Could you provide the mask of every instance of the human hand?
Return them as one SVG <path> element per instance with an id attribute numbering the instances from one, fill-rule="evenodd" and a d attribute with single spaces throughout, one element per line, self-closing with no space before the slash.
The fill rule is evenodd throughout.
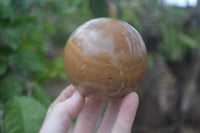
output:
<path id="1" fill-rule="evenodd" d="M 47 112 L 47 114 L 42 127 L 39 133 L 68 133 L 69 127 L 70 129 L 72 119 L 78 116 L 73 132 L 76 133 L 92 133 L 94 129 L 101 107 L 102 101 L 97 100 L 84 97 L 78 93 L 72 85 L 71 85 L 61 92 L 61 94 L 57 98 L 50 106 Z M 136 113 L 139 101 L 138 96 L 135 92 L 130 92 L 127 96 L 120 100 L 109 102 L 103 118 L 101 123 L 96 133 L 130 133 L 131 129 Z"/>

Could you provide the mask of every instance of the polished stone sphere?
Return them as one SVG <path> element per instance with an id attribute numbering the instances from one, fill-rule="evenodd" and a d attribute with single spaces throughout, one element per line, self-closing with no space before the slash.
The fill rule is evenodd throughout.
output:
<path id="1" fill-rule="evenodd" d="M 140 82 L 145 74 L 147 62 L 147 53 L 145 45 L 139 33 L 131 26 L 127 23 L 123 21 L 115 19 L 107 18 L 97 18 L 89 21 L 85 23 L 76 29 L 69 38 L 65 47 L 64 54 L 64 68 L 67 75 L 72 84 L 75 86 L 82 95 L 94 98 L 105 100 L 122 98 L 130 92 L 134 90 Z"/>

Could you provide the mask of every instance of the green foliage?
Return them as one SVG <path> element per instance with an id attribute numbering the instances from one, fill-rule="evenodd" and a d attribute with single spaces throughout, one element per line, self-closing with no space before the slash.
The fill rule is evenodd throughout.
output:
<path id="1" fill-rule="evenodd" d="M 35 75 L 34 79 L 39 82 L 40 81 L 44 81 L 48 79 L 52 79 L 58 76 L 58 77 L 65 78 L 66 78 L 66 75 L 64 71 L 63 64 L 63 55 L 59 55 L 61 56 L 58 56 L 53 59 L 51 59 L 51 61 L 46 63 L 47 68 L 46 66 L 44 69 L 42 69 L 35 73 Z"/>
<path id="2" fill-rule="evenodd" d="M 56 58 L 52 59 L 51 63 L 50 61 L 48 65 L 49 66 L 49 70 L 51 70 L 51 75 L 49 76 L 54 77 L 58 75 L 60 76 L 58 77 L 65 78 L 66 76 L 66 75 L 64 71 L 63 64 L 63 55 L 59 55 L 61 56 L 57 56 Z"/>
<path id="3" fill-rule="evenodd" d="M 23 87 L 23 85 L 18 78 L 12 75 L 7 75 L 0 83 L 1 84 L 0 89 L 0 101 L 1 99 L 4 103 L 10 99 L 11 99 L 15 96 L 18 95 L 18 96 L 22 95 Z"/>
<path id="4" fill-rule="evenodd" d="M 122 20 L 123 20 L 127 22 L 136 28 L 139 32 L 142 31 L 142 27 L 143 28 L 141 23 L 136 13 L 136 12 L 140 10 L 140 5 L 138 5 L 136 9 L 135 7 L 134 10 L 136 11 L 132 12 L 132 8 L 133 8 L 132 5 L 134 6 L 134 4 L 126 3 L 122 3 L 122 7 L 123 11 Z"/>
<path id="5" fill-rule="evenodd" d="M 188 16 L 187 12 L 185 12 L 185 10 L 177 8 L 167 7 L 166 6 L 165 11 L 160 16 L 157 21 L 159 24 L 163 34 L 163 39 L 159 46 L 160 51 L 171 61 L 176 61 L 182 59 L 186 53 L 195 49 L 198 47 L 198 39 L 193 36 L 189 32 L 185 32 L 183 29 L 181 22 L 175 20 L 182 19 L 186 19 Z M 162 22 L 162 23 L 159 22 L 163 21 Z"/>
<path id="6" fill-rule="evenodd" d="M 107 4 L 106 0 L 89 0 L 90 6 L 90 8 L 95 18 L 96 17 L 108 17 L 109 16 L 108 13 L 109 15 L 108 11 Z"/>
<path id="7" fill-rule="evenodd" d="M 7 66 L 6 62 L 0 59 L 0 77 L 1 75 L 2 77 L 3 73 L 4 75 L 7 70 Z"/>
<path id="8" fill-rule="evenodd" d="M 2 128 L 4 133 L 38 133 L 44 119 L 45 114 L 46 110 L 45 109 L 40 103 L 35 100 L 31 98 L 23 97 L 15 97 L 14 99 L 8 102 L 8 104 L 6 104 L 4 108 L 3 121 L 4 119 Z"/>
<path id="9" fill-rule="evenodd" d="M 16 50 L 20 45 L 21 43 L 19 35 L 17 31 L 13 29 L 9 28 L 4 28 L 0 33 L 1 33 L 1 37 L 4 38 L 5 43 L 9 45 L 8 46 L 13 50 Z"/>
<path id="10" fill-rule="evenodd" d="M 16 67 L 12 68 L 17 70 L 15 71 L 31 72 L 37 72 L 37 71 L 45 69 L 44 66 L 43 60 L 41 59 L 40 55 L 35 52 L 31 51 L 27 51 L 29 50 L 25 51 L 20 51 L 13 53 L 9 56 L 9 62 Z"/>
<path id="11" fill-rule="evenodd" d="M 3 128 L 3 133 L 34 133 L 38 132 L 41 126 L 43 119 L 45 115 L 45 109 L 51 104 L 51 100 L 44 90 L 39 84 L 43 81 L 58 76 L 64 77 L 64 72 L 62 64 L 61 57 L 50 60 L 46 58 L 46 53 L 49 46 L 47 36 L 52 36 L 55 32 L 55 28 L 53 22 L 47 21 L 46 14 L 52 14 L 52 16 L 61 11 L 57 9 L 64 3 L 57 3 L 53 0 L 45 0 L 41 1 L 27 0 L 18 1 L 12 0 L 1 0 L 0 3 L 0 73 L 0 102 L 3 103 L 3 116 L 1 124 Z M 43 13 L 43 9 L 48 7 L 52 7 L 50 9 Z M 51 9 L 53 8 L 57 10 L 53 10 Z"/>
<path id="12" fill-rule="evenodd" d="M 184 53 L 185 53 L 189 50 L 193 50 L 198 47 L 198 41 L 194 38 L 184 33 L 180 32 L 180 30 L 177 30 L 177 26 L 176 28 L 173 28 L 168 26 L 164 28 L 163 27 L 164 33 L 164 37 L 163 42 L 161 42 L 160 46 L 160 50 L 172 61 L 176 61 L 178 59 L 182 58 Z"/>
<path id="13" fill-rule="evenodd" d="M 56 45 L 59 47 L 64 47 L 68 37 L 72 32 L 76 28 L 81 24 L 91 18 L 91 13 L 89 7 L 88 1 L 78 0 L 61 0 L 57 1 L 53 0 L 23 0 L 19 1 L 13 0 L 1 0 L 0 3 L 0 73 L 0 103 L 3 103 L 3 117 L 0 124 L 3 128 L 3 133 L 36 133 L 41 126 L 46 110 L 52 101 L 50 97 L 46 93 L 44 89 L 41 85 L 42 82 L 57 77 L 66 78 L 66 76 L 63 67 L 63 54 L 61 53 L 54 57 L 49 57 L 48 53 Z"/>
<path id="14" fill-rule="evenodd" d="M 148 53 L 147 56 L 147 60 L 148 58 L 147 63 L 147 69 L 149 70 L 153 68 L 153 54 L 152 53 Z"/>
<path id="15" fill-rule="evenodd" d="M 199 33 L 199 28 L 189 29 L 191 30 L 185 30 L 184 24 L 183 22 L 188 19 L 189 19 L 190 15 L 186 9 L 187 8 L 181 8 L 162 5 L 163 6 L 159 5 L 159 4 L 157 0 L 136 0 L 132 1 L 121 1 L 121 3 L 123 11 L 122 19 L 126 21 L 137 29 L 140 33 L 147 32 L 153 32 L 155 31 L 150 29 L 155 29 L 159 30 L 161 35 L 160 41 L 158 45 L 156 45 L 157 48 L 162 55 L 164 55 L 166 60 L 175 61 L 177 61 L 183 59 L 185 55 L 189 52 L 191 52 L 196 49 L 199 45 L 199 37 L 194 35 L 198 33 Z M 153 56 L 148 56 L 149 60 L 150 59 L 148 63 L 153 64 L 151 63 Z"/>
<path id="16" fill-rule="evenodd" d="M 75 11 L 79 6 L 80 6 L 83 1 L 84 0 L 69 0 L 69 6 L 70 8 L 74 8 Z"/>
<path id="17" fill-rule="evenodd" d="M 32 97 L 39 102 L 45 107 L 48 108 L 49 104 L 50 106 L 51 100 L 49 96 L 48 96 L 42 87 L 36 84 L 32 92 Z"/>
<path id="18" fill-rule="evenodd" d="M 193 37 L 186 35 L 188 34 L 180 33 L 178 38 L 181 44 L 185 46 L 184 47 L 191 49 L 196 49 L 198 46 L 198 41 Z"/>

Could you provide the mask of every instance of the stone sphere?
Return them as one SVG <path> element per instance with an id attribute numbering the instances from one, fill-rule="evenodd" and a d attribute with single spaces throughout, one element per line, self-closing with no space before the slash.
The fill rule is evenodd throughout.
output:
<path id="1" fill-rule="evenodd" d="M 97 18 L 88 21 L 76 29 L 69 38 L 66 44 L 64 52 L 64 68 L 68 78 L 71 82 L 78 90 L 82 95 L 103 100 L 118 99 L 123 97 L 135 89 L 142 79 L 145 73 L 147 64 L 147 53 L 145 45 L 142 38 L 138 32 L 131 26 L 127 23 L 123 21 L 115 19 L 107 18 Z"/>

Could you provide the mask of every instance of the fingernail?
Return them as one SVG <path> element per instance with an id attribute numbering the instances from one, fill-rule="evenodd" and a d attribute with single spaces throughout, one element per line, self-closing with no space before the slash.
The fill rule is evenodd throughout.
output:
<path id="1" fill-rule="evenodd" d="M 129 93 L 126 97 L 127 99 L 131 98 L 129 99 L 138 99 L 139 97 L 137 93 L 136 92 L 133 92 Z"/>
<path id="2" fill-rule="evenodd" d="M 78 91 L 75 91 L 70 99 L 75 99 L 73 100 L 80 98 L 81 95 L 80 94 Z"/>
<path id="3" fill-rule="evenodd" d="M 137 93 L 136 92 L 132 92 L 132 97 L 133 97 L 138 99 L 139 97 Z"/>

